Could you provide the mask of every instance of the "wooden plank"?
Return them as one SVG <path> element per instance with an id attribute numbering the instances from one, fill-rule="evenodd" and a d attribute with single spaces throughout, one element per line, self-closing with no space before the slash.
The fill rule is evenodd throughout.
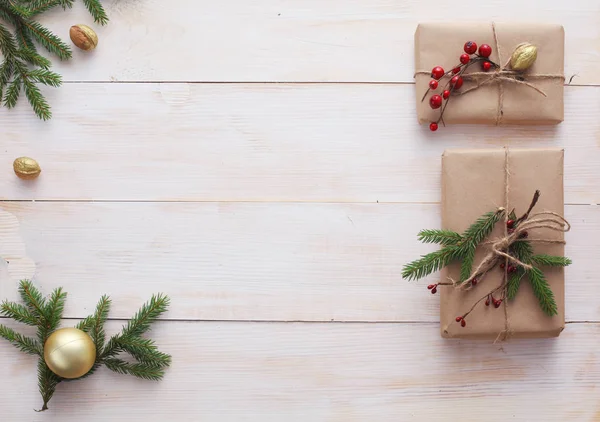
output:
<path id="1" fill-rule="evenodd" d="M 61 94 L 52 91 L 55 117 L 51 122 L 37 122 L 25 101 L 8 114 L 12 123 L 3 130 L 3 151 L 0 161 L 5 176 L 0 179 L 0 199 L 168 200 L 205 201 L 439 202 L 440 197 L 440 156 L 447 147 L 565 147 L 565 200 L 569 203 L 600 203 L 600 132 L 594 132 L 600 112 L 599 88 L 570 87 L 566 91 L 566 122 L 556 127 L 523 127 L 495 128 L 462 125 L 444 128 L 435 133 L 417 125 L 413 101 L 413 87 L 394 85 L 293 85 L 229 84 L 225 85 L 151 84 L 71 84 L 62 88 Z M 22 155 L 31 155 L 42 164 L 42 175 L 34 182 L 24 182 L 12 175 L 12 159 Z"/>
<path id="2" fill-rule="evenodd" d="M 4 344 L 0 344 L 2 414 L 6 421 L 45 421 L 55 417 L 63 422 L 123 420 L 125 414 L 128 421 L 250 421 L 409 421 L 561 421 L 586 422 L 597 421 L 600 416 L 597 387 L 600 382 L 600 367 L 597 344 L 600 328 L 599 324 L 570 324 L 558 339 L 513 341 L 499 346 L 489 342 L 449 341 L 440 338 L 436 324 L 365 324 L 207 323 L 165 322 L 158 325 L 152 334 L 161 348 L 173 355 L 173 365 L 163 382 L 153 383 L 111 373 L 104 369 L 89 379 L 60 385 L 47 413 L 37 414 L 32 410 L 41 406 L 37 389 L 35 360 Z M 110 329 L 116 331 L 120 324 L 109 324 Z"/>
<path id="3" fill-rule="evenodd" d="M 414 31 L 419 21 L 449 21 L 457 16 L 456 3 L 440 1 L 434 5 L 418 0 L 393 1 L 389 0 L 310 0 L 270 0 L 240 1 L 178 0 L 176 7 L 166 7 L 158 0 L 105 3 L 112 22 L 105 28 L 94 26 L 99 36 L 99 47 L 91 54 L 75 50 L 73 62 L 56 63 L 56 67 L 68 81 L 228 81 L 243 82 L 258 81 L 303 82 L 308 81 L 335 82 L 340 81 L 413 82 Z M 577 75 L 573 82 L 577 84 L 600 84 L 600 43 L 597 26 L 600 9 L 596 0 L 548 1 L 541 8 L 538 3 L 518 0 L 492 0 L 487 2 L 464 0 L 460 6 L 460 22 L 488 19 L 515 22 L 546 22 L 563 24 L 566 32 L 565 52 L 566 76 Z M 91 19 L 80 3 L 67 13 L 58 10 L 43 17 L 42 21 L 67 41 L 69 27 L 76 22 L 91 23 Z M 457 40 L 456 58 L 462 51 L 462 45 L 466 40 Z"/>
<path id="4" fill-rule="evenodd" d="M 108 293 L 115 300 L 113 316 L 125 318 L 153 293 L 163 291 L 172 297 L 174 305 L 168 318 L 222 320 L 395 321 L 438 321 L 438 298 L 431 296 L 425 288 L 437 275 L 419 282 L 406 282 L 400 277 L 401 266 L 436 247 L 420 244 L 415 237 L 419 229 L 439 227 L 439 204 L 195 203 L 34 203 L 1 203 L 0 244 L 21 245 L 17 257 L 5 257 L 19 271 L 23 255 L 36 262 L 36 281 L 47 291 L 63 285 L 70 294 L 66 314 L 70 317 L 86 317 L 102 294 Z M 600 321 L 600 309 L 593 298 L 600 296 L 600 284 L 595 282 L 600 269 L 597 252 L 600 248 L 600 223 L 597 206 L 566 206 L 566 215 L 575 229 L 567 235 L 567 254 L 575 263 L 566 270 L 567 287 L 566 316 L 569 321 Z M 5 273 L 0 281 L 0 298 L 17 299 L 16 286 L 18 278 Z"/>

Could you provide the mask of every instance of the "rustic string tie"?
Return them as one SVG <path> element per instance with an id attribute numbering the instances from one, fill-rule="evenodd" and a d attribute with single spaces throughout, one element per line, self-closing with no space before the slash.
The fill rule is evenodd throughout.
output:
<path id="1" fill-rule="evenodd" d="M 462 91 L 453 91 L 453 95 L 464 95 L 478 89 L 483 86 L 495 83 L 498 87 L 498 100 L 495 125 L 500 125 L 503 116 L 504 92 L 504 83 L 514 84 L 531 89 L 543 96 L 547 97 L 546 93 L 530 80 L 549 80 L 558 79 L 564 82 L 565 78 L 563 74 L 537 74 L 529 73 L 525 74 L 521 71 L 511 69 L 512 52 L 508 59 L 503 66 L 495 64 L 493 72 L 481 72 L 463 73 L 462 78 L 466 81 L 472 81 L 476 85 Z M 493 41 L 498 55 L 499 62 L 502 63 L 502 56 L 498 39 L 495 23 L 492 22 Z M 413 75 L 431 75 L 431 71 L 419 70 Z M 520 43 L 515 49 L 515 51 L 524 45 L 530 43 Z"/>

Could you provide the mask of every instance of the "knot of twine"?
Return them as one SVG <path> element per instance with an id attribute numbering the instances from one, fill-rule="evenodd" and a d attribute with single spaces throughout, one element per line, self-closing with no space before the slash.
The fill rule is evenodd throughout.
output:
<path id="1" fill-rule="evenodd" d="M 549 211 L 544 211 L 532 214 L 531 213 L 539 198 L 540 192 L 536 191 L 532 201 L 526 213 L 515 221 L 514 228 L 509 233 L 508 224 L 509 215 L 508 211 L 510 186 L 509 181 L 510 172 L 509 163 L 509 149 L 505 147 L 505 163 L 504 167 L 505 177 L 504 207 L 500 207 L 497 212 L 503 214 L 503 221 L 504 233 L 502 237 L 486 242 L 490 246 L 490 250 L 466 281 L 461 283 L 450 279 L 454 288 L 461 290 L 468 290 L 473 288 L 472 280 L 477 279 L 479 285 L 485 280 L 484 276 L 500 261 L 504 261 L 504 281 L 488 295 L 502 290 L 506 298 L 508 283 L 508 268 L 510 262 L 527 270 L 532 270 L 532 264 L 524 262 L 509 254 L 509 247 L 516 242 L 525 241 L 535 243 L 558 244 L 565 244 L 565 241 L 546 237 L 534 238 L 523 236 L 525 232 L 537 229 L 546 229 L 556 232 L 568 232 L 572 225 L 560 214 Z M 499 333 L 494 343 L 507 340 L 512 334 L 506 300 L 504 300 L 504 330 Z M 477 303 L 471 309 L 475 307 Z"/>
<path id="2" fill-rule="evenodd" d="M 468 80 L 473 80 L 476 85 L 461 92 L 454 92 L 455 95 L 464 95 L 485 85 L 492 83 L 497 83 L 498 89 L 498 101 L 495 125 L 500 125 L 503 115 L 503 107 L 504 95 L 503 82 L 511 83 L 530 88 L 547 98 L 546 93 L 534 84 L 523 79 L 522 72 L 518 72 L 510 69 L 510 56 L 503 67 L 496 66 L 494 72 L 478 72 L 466 73 L 462 75 L 463 79 Z M 535 79 L 540 80 L 559 79 L 563 81 L 565 80 L 564 74 L 527 74 L 528 80 Z M 493 39 L 500 63 L 502 57 L 495 24 L 496 23 L 492 22 Z M 431 71 L 419 70 L 413 75 L 421 74 L 430 75 Z M 523 44 L 519 44 L 515 49 L 521 46 Z"/>

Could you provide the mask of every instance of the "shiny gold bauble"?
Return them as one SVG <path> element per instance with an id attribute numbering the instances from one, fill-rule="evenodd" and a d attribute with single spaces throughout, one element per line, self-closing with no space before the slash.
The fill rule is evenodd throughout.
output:
<path id="1" fill-rule="evenodd" d="M 511 56 L 510 63 L 512 69 L 516 71 L 522 71 L 526 70 L 531 67 L 537 58 L 537 47 L 531 44 L 527 43 L 522 43 L 517 46 Z"/>
<path id="2" fill-rule="evenodd" d="M 14 160 L 13 164 L 13 168 L 15 173 L 19 178 L 29 180 L 37 178 L 41 171 L 41 169 L 37 161 L 29 157 L 19 157 Z"/>
<path id="3" fill-rule="evenodd" d="M 95 49 L 98 43 L 98 39 L 97 35 L 93 29 L 86 25 L 81 24 L 75 25 L 70 28 L 70 37 L 73 43 L 79 48 L 83 50 L 88 51 Z"/>
<path id="4" fill-rule="evenodd" d="M 86 374 L 93 367 L 96 357 L 96 349 L 94 343 L 88 334 L 81 330 L 74 328 L 64 328 L 56 331 L 49 336 L 44 346 L 44 359 L 50 370 L 60 377 L 70 379 L 78 378 Z"/>

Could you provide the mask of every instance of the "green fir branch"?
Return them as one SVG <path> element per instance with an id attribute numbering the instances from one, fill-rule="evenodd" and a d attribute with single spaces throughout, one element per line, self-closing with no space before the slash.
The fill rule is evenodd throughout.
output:
<path id="1" fill-rule="evenodd" d="M 141 363 L 130 363 L 117 358 L 107 358 L 104 362 L 107 368 L 114 372 L 121 374 L 130 375 L 143 379 L 156 381 L 161 380 L 164 376 L 165 372 L 163 368 L 156 367 Z"/>
<path id="2" fill-rule="evenodd" d="M 470 278 L 472 272 L 473 264 L 475 256 L 476 248 L 469 248 L 462 258 L 461 268 L 460 273 L 460 284 Z"/>
<path id="3" fill-rule="evenodd" d="M 521 267 L 516 270 L 516 271 L 509 275 L 507 287 L 507 300 L 514 300 L 519 289 L 521 281 L 525 275 L 525 270 Z"/>
<path id="4" fill-rule="evenodd" d="M 558 309 L 553 292 L 548 283 L 542 271 L 538 267 L 533 267 L 532 269 L 527 271 L 527 274 L 534 293 L 539 302 L 541 308 L 543 312 L 550 316 L 558 315 Z"/>
<path id="5" fill-rule="evenodd" d="M 543 254 L 536 255 L 531 255 L 531 262 L 535 263 L 535 264 L 544 266 L 561 267 L 565 267 L 571 265 L 572 261 L 569 258 L 561 256 L 555 256 Z"/>
<path id="6" fill-rule="evenodd" d="M 95 22 L 103 26 L 107 24 L 109 19 L 101 3 L 97 0 L 83 0 L 84 4 L 94 19 Z"/>
<path id="7" fill-rule="evenodd" d="M 121 335 L 122 337 L 135 336 L 141 336 L 150 329 L 152 323 L 156 321 L 164 312 L 166 312 L 170 302 L 169 298 L 163 294 L 156 294 L 158 295 L 153 295 L 149 302 L 145 303 L 123 329 Z"/>
<path id="8" fill-rule="evenodd" d="M 53 291 L 48 300 L 46 307 L 47 322 L 48 332 L 47 336 L 54 331 L 59 327 L 62 317 L 64 310 L 65 302 L 67 297 L 67 293 L 63 291 L 62 286 Z"/>
<path id="9" fill-rule="evenodd" d="M 45 98 L 39 85 L 57 87 L 61 85 L 62 81 L 59 75 L 48 70 L 52 62 L 37 53 L 36 44 L 40 45 L 46 50 L 61 60 L 69 60 L 72 56 L 71 47 L 46 27 L 34 19 L 43 13 L 58 6 L 64 9 L 71 8 L 75 0 L 0 0 L 0 20 L 14 28 L 13 33 L 0 22 L 0 51 L 4 59 L 1 65 L 0 73 L 0 103 L 8 108 L 14 108 L 22 91 L 36 114 L 41 120 L 47 120 L 51 118 L 50 106 Z M 105 25 L 109 21 L 105 10 L 99 0 L 83 0 L 84 4 L 96 22 Z M 38 67 L 48 72 L 39 72 Z"/>
<path id="10" fill-rule="evenodd" d="M 501 210 L 489 212 L 478 218 L 463 234 L 463 246 L 470 248 L 475 248 L 486 238 L 490 235 L 496 224 L 504 214 L 505 210 L 501 209 Z"/>
<path id="11" fill-rule="evenodd" d="M 28 308 L 33 315 L 40 319 L 42 324 L 46 322 L 46 301 L 39 290 L 36 288 L 30 280 L 21 280 L 19 286 L 18 290 L 22 300 L 27 308 Z"/>
<path id="12" fill-rule="evenodd" d="M 43 405 L 40 411 L 48 410 L 48 404 L 55 392 L 57 386 L 63 379 L 58 376 L 52 372 L 46 364 L 43 358 L 40 358 L 38 362 L 38 384 L 39 390 L 43 400 Z"/>
<path id="13" fill-rule="evenodd" d="M 409 263 L 404 266 L 402 272 L 402 278 L 410 280 L 416 280 L 424 277 L 448 265 L 455 260 L 463 259 L 473 252 L 476 248 L 491 232 L 496 224 L 504 213 L 504 209 L 496 210 L 485 214 L 479 218 L 463 233 L 462 238 L 457 244 L 447 245 L 441 249 L 423 256 L 419 259 Z"/>
<path id="14" fill-rule="evenodd" d="M 97 353 L 101 355 L 105 344 L 105 336 L 104 325 L 107 319 L 111 304 L 111 301 L 107 295 L 103 295 L 97 305 L 93 318 L 93 323 L 90 331 L 90 335 L 96 347 Z"/>
<path id="15" fill-rule="evenodd" d="M 458 233 L 449 230 L 429 229 L 421 230 L 418 234 L 418 240 L 424 243 L 429 243 L 440 244 L 444 246 L 456 244 L 462 240 L 462 236 Z"/>
<path id="16" fill-rule="evenodd" d="M 40 343 L 33 339 L 26 337 L 7 327 L 3 325 L 0 325 L 0 337 L 6 340 L 21 351 L 31 355 L 43 356 L 43 352 Z"/>
<path id="17" fill-rule="evenodd" d="M 7 317 L 30 326 L 37 326 L 39 322 L 37 317 L 36 317 L 23 305 L 8 301 L 4 301 L 0 306 L 0 314 L 5 317 Z"/>
<path id="18" fill-rule="evenodd" d="M 135 337 L 128 337 L 126 338 L 119 338 L 118 343 L 119 347 L 130 355 L 139 362 L 153 367 L 162 368 L 168 367 L 171 363 L 171 356 L 167 354 L 160 352 L 154 342 L 153 340 Z"/>

